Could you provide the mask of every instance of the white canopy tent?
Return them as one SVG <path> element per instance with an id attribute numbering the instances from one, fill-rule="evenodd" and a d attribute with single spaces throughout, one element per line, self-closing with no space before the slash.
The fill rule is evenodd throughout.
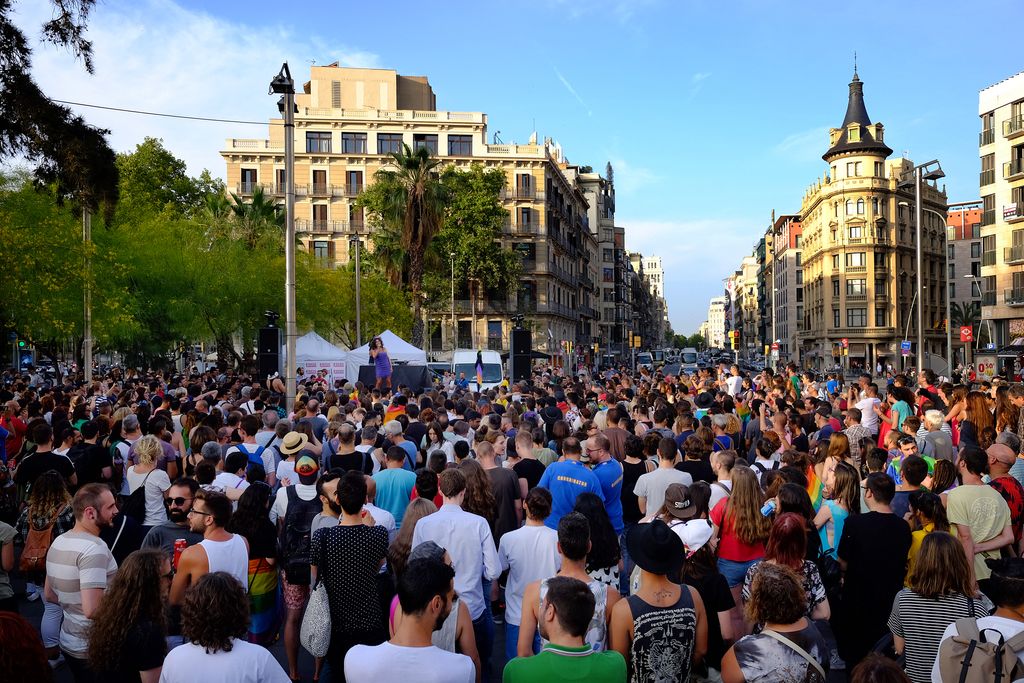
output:
<path id="1" fill-rule="evenodd" d="M 296 339 L 296 368 L 303 368 L 303 377 L 309 377 L 322 370 L 326 370 L 329 379 L 340 378 L 345 375 L 346 368 L 347 352 L 333 345 L 315 332 L 312 331 Z M 282 348 L 282 359 L 285 353 Z"/>
<path id="2" fill-rule="evenodd" d="M 389 330 L 387 330 L 379 335 L 392 363 L 402 363 L 415 366 L 427 366 L 427 359 L 425 351 L 410 344 Z M 348 352 L 346 356 L 346 362 L 345 377 L 354 382 L 359 376 L 359 366 L 371 364 L 369 353 L 369 343 Z"/>

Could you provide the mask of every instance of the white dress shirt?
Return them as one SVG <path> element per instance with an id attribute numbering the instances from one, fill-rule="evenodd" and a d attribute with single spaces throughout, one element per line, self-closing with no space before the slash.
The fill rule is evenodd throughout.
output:
<path id="1" fill-rule="evenodd" d="M 465 603 L 473 620 L 479 618 L 486 606 L 482 585 L 482 577 L 492 581 L 501 574 L 501 567 L 492 535 L 486 520 L 479 516 L 465 511 L 458 505 L 445 503 L 437 512 L 423 517 L 417 522 L 413 536 L 412 548 L 426 541 L 433 541 L 448 551 L 455 572 L 454 585 L 456 592 Z"/>

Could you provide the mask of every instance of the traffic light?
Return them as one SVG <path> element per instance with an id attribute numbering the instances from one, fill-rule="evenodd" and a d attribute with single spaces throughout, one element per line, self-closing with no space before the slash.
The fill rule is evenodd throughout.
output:
<path id="1" fill-rule="evenodd" d="M 23 340 L 19 339 L 17 343 L 19 348 L 25 348 L 26 346 L 26 342 Z"/>

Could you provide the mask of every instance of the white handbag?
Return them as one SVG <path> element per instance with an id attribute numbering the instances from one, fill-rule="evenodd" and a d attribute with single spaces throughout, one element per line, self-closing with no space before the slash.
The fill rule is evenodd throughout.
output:
<path id="1" fill-rule="evenodd" d="M 326 657 L 329 648 L 331 637 L 331 618 L 329 600 L 326 586 L 322 580 L 322 575 L 318 573 L 317 580 L 312 589 L 301 624 L 300 633 L 300 643 L 313 657 Z"/>

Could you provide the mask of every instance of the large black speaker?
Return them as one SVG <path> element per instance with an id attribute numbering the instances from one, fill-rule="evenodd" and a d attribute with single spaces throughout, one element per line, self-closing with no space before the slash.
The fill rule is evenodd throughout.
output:
<path id="1" fill-rule="evenodd" d="M 277 327 L 261 327 L 258 332 L 258 372 L 261 379 L 280 371 L 281 330 Z"/>
<path id="2" fill-rule="evenodd" d="M 511 378 L 513 382 L 527 380 L 531 377 L 532 361 L 532 336 L 529 330 L 522 328 L 514 328 L 511 333 L 511 346 L 510 350 Z"/>

